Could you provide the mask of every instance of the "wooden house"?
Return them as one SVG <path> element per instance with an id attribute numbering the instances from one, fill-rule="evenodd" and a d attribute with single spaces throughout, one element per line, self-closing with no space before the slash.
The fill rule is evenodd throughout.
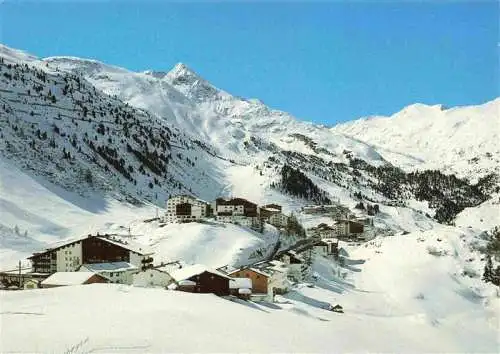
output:
<path id="1" fill-rule="evenodd" d="M 254 268 L 245 268 L 239 269 L 233 271 L 229 273 L 229 276 L 233 278 L 247 278 L 251 280 L 252 287 L 251 289 L 253 294 L 267 294 L 271 293 L 272 295 L 272 290 L 269 286 L 269 282 L 271 275 L 261 270 Z"/>
<path id="2" fill-rule="evenodd" d="M 230 293 L 229 283 L 231 279 L 230 277 L 216 270 L 210 269 L 200 264 L 196 264 L 178 269 L 171 272 L 170 274 L 174 281 L 182 287 L 186 284 L 186 280 L 193 286 L 189 291 L 200 293 L 213 293 L 220 296 L 229 295 Z"/>

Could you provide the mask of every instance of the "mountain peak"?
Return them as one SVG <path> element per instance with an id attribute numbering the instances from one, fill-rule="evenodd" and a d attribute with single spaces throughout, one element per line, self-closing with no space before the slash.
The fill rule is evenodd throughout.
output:
<path id="1" fill-rule="evenodd" d="M 191 69 L 185 63 L 177 63 L 174 67 L 165 77 L 166 80 L 178 90 L 190 98 L 199 101 L 204 101 L 230 96 L 223 91 L 218 89 L 204 79 Z"/>
<path id="2" fill-rule="evenodd" d="M 196 80 L 200 80 L 202 78 L 193 71 L 193 70 L 189 68 L 186 64 L 180 62 L 176 64 L 172 70 L 168 72 L 167 77 L 171 79 L 172 81 L 177 79 L 181 79 L 181 81 L 187 81 L 188 78 L 192 79 L 188 81 Z"/>

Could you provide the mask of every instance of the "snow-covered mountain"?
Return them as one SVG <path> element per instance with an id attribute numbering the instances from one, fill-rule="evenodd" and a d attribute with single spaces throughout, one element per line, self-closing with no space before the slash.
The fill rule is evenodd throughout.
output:
<path id="1" fill-rule="evenodd" d="M 283 149 L 311 153 L 324 149 L 322 154 L 328 156 L 336 155 L 340 162 L 343 157 L 342 152 L 347 149 L 363 159 L 368 159 L 375 163 L 383 161 L 375 150 L 366 144 L 360 143 L 341 134 L 332 133 L 320 126 L 299 121 L 286 113 L 271 109 L 258 100 L 252 99 L 248 100 L 233 96 L 213 86 L 181 62 L 166 74 L 150 71 L 139 73 L 132 72 L 94 61 L 68 57 L 49 57 L 40 61 L 51 67 L 82 75 L 90 82 L 105 93 L 116 96 L 131 105 L 151 112 L 179 128 L 215 146 L 218 152 L 235 160 L 245 162 L 253 139 L 263 139 Z M 293 136 L 295 134 L 307 135 L 317 145 L 315 149 L 303 141 Z"/>
<path id="2" fill-rule="evenodd" d="M 312 200 L 340 200 L 339 195 L 346 195 L 350 204 L 363 199 L 376 203 L 391 205 L 404 205 L 408 200 L 417 199 L 428 202 L 440 221 L 450 222 L 463 208 L 475 206 L 486 200 L 498 181 L 487 173 L 496 172 L 494 161 L 499 157 L 493 139 L 485 138 L 478 149 L 468 148 L 471 156 L 482 151 L 491 161 L 490 168 L 478 170 L 474 176 L 466 175 L 474 182 L 428 173 L 407 176 L 407 162 L 426 163 L 421 156 L 415 158 L 407 148 L 389 150 L 337 131 L 297 120 L 289 114 L 271 109 L 258 100 L 248 100 L 233 96 L 215 87 L 183 64 L 178 64 L 169 72 L 148 71 L 137 73 L 91 60 L 69 57 L 53 57 L 42 59 L 2 46 L 0 52 L 3 58 L 2 98 L 6 121 L 3 155 L 67 188 L 76 188 L 84 192 L 89 188 L 73 182 L 91 173 L 98 175 L 96 188 L 161 205 L 168 194 L 186 191 L 208 199 L 218 194 L 240 193 L 261 203 L 281 193 Z M 471 108 L 470 120 L 494 121 L 498 100 L 478 108 Z M 426 189 L 431 177 L 451 189 L 443 194 L 450 200 L 443 202 L 442 191 L 431 188 L 431 192 L 421 193 L 422 188 Z M 285 172 L 299 175 L 305 191 L 295 190 L 285 182 Z M 248 180 L 234 177 L 242 174 L 255 179 L 254 190 L 246 187 Z M 49 161 L 55 153 L 63 157 L 58 161 Z M 452 203 L 452 211 L 440 216 Z M 391 185 L 391 179 L 397 181 L 397 187 Z M 415 106 L 408 109 L 415 116 Z M 447 166 L 446 158 L 440 165 Z M 438 156 L 448 156 L 443 152 Z"/>
<path id="3" fill-rule="evenodd" d="M 387 160 L 396 165 L 408 170 L 421 169 L 439 169 L 446 173 L 451 173 L 474 180 L 489 173 L 500 173 L 500 167 L 500 108 L 500 97 L 483 105 L 446 108 L 441 105 L 431 106 L 420 104 L 414 104 L 389 117 L 373 117 L 365 118 L 335 126 L 330 130 L 336 133 L 341 133 L 371 145 Z"/>

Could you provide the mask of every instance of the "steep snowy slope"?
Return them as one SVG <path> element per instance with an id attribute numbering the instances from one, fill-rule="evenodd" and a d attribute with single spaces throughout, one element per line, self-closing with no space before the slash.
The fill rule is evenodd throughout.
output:
<path id="1" fill-rule="evenodd" d="M 263 139 L 283 149 L 322 155 L 336 161 L 344 161 L 342 151 L 347 150 L 352 151 L 357 156 L 379 164 L 383 161 L 375 150 L 366 144 L 357 142 L 340 134 L 332 133 L 320 126 L 298 121 L 286 113 L 270 109 L 258 100 L 249 100 L 235 97 L 213 86 L 182 63 L 178 64 L 167 74 L 149 71 L 142 73 L 135 73 L 94 61 L 68 57 L 48 57 L 39 62 L 54 68 L 80 74 L 104 92 L 118 97 L 131 105 L 151 112 L 215 146 L 221 154 L 242 163 L 246 163 L 248 154 L 254 155 L 249 147 L 255 138 Z"/>
<path id="2" fill-rule="evenodd" d="M 31 176 L 25 173 L 6 161 L 0 158 L 0 266 L 4 269 L 15 264 L 33 252 L 44 248 L 49 244 L 62 239 L 75 237 L 104 230 L 108 223 L 121 222 L 138 218 L 153 218 L 156 212 L 152 206 L 145 206 L 139 207 L 117 201 L 111 198 L 100 195 L 96 193 L 85 198 L 75 193 L 63 189 L 39 177 Z"/>
<path id="3" fill-rule="evenodd" d="M 0 153 L 18 166 L 30 170 L 63 187 L 85 194 L 90 190 L 97 190 L 110 194 L 117 198 L 141 201 L 145 200 L 162 205 L 169 194 L 183 192 L 194 193 L 205 198 L 213 198 L 218 190 L 224 186 L 220 173 L 230 163 L 215 155 L 214 150 L 201 141 L 192 138 L 163 120 L 101 92 L 80 76 L 49 67 L 23 54 L 0 46 L 0 124 L 1 128 Z"/>
<path id="4" fill-rule="evenodd" d="M 370 117 L 338 125 L 330 130 L 336 133 L 342 133 L 371 145 L 386 159 L 397 165 L 410 169 L 439 169 L 449 173 L 453 173 L 473 179 L 488 173 L 500 171 L 500 113 L 500 98 L 481 105 L 450 108 L 420 104 L 411 105 L 390 117 Z M 408 158 L 401 158 L 404 154 Z"/>
<path id="5" fill-rule="evenodd" d="M 212 222 L 203 223 L 173 224 L 164 225 L 156 221 L 145 223 L 138 220 L 129 224 L 130 231 L 136 241 L 150 245 L 155 251 L 155 262 L 183 261 L 192 264 L 203 264 L 215 268 L 227 265 L 243 265 L 258 261 L 269 255 L 278 239 L 278 231 L 273 227 L 267 224 L 263 233 L 259 233 L 247 228 L 237 225 Z"/>

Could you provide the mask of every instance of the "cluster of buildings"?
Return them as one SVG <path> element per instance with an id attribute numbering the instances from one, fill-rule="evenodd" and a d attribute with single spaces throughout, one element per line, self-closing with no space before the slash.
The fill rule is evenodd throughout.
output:
<path id="1" fill-rule="evenodd" d="M 322 223 L 315 227 L 308 230 L 310 235 L 322 239 L 330 239 L 353 240 L 366 240 L 368 236 L 367 230 L 373 226 L 373 218 L 339 218 L 334 221 L 332 225 L 329 225 Z"/>
<path id="2" fill-rule="evenodd" d="M 232 223 L 256 229 L 261 228 L 264 222 L 268 223 L 279 228 L 283 228 L 287 226 L 288 218 L 282 211 L 282 206 L 275 204 L 271 204 L 260 206 L 243 198 L 218 198 L 211 203 L 199 199 L 189 195 L 180 195 L 169 198 L 166 204 L 166 213 L 163 220 L 168 223 L 178 223 L 198 221 L 206 218 L 211 217 L 220 222 L 227 223 Z"/>
<path id="3" fill-rule="evenodd" d="M 186 265 L 178 261 L 168 263 L 154 264 L 153 251 L 146 246 L 132 242 L 116 235 L 89 235 L 57 244 L 53 247 L 34 253 L 30 258 L 32 268 L 0 273 L 0 282 L 7 286 L 17 284 L 17 288 L 43 288 L 100 283 L 111 283 L 147 287 L 159 287 L 175 290 L 199 293 L 212 293 L 222 296 L 232 295 L 245 299 L 273 301 L 274 295 L 286 293 L 292 283 L 303 279 L 312 252 L 321 256 L 331 256 L 338 258 L 338 239 L 363 234 L 365 223 L 358 220 L 338 219 L 333 226 L 322 224 L 310 230 L 312 238 L 298 242 L 286 250 L 276 251 L 271 259 L 239 267 L 226 266 L 215 269 L 199 264 Z M 281 205 L 275 204 L 259 205 L 242 198 L 218 199 L 209 203 L 188 195 L 180 195 L 168 199 L 164 221 L 170 223 L 191 222 L 211 218 L 224 223 L 234 223 L 253 228 L 262 228 L 265 222 L 280 228 L 288 227 L 289 217 L 283 214 Z"/>
<path id="4" fill-rule="evenodd" d="M 58 244 L 41 252 L 36 252 L 30 258 L 32 265 L 29 271 L 24 270 L 0 273 L 0 280 L 28 289 L 104 283 L 124 284 L 143 287 L 159 287 L 176 290 L 200 293 L 213 293 L 220 296 L 233 295 L 245 299 L 272 301 L 275 294 L 282 294 L 288 291 L 291 282 L 301 280 L 306 261 L 295 251 L 284 251 L 272 259 L 241 267 L 227 266 L 215 269 L 198 264 L 192 265 L 185 265 L 178 261 L 153 265 L 153 253 L 149 248 L 123 239 L 115 235 L 101 235 L 97 234 L 83 237 Z M 318 249 L 322 250 L 323 245 L 317 244 Z"/>

